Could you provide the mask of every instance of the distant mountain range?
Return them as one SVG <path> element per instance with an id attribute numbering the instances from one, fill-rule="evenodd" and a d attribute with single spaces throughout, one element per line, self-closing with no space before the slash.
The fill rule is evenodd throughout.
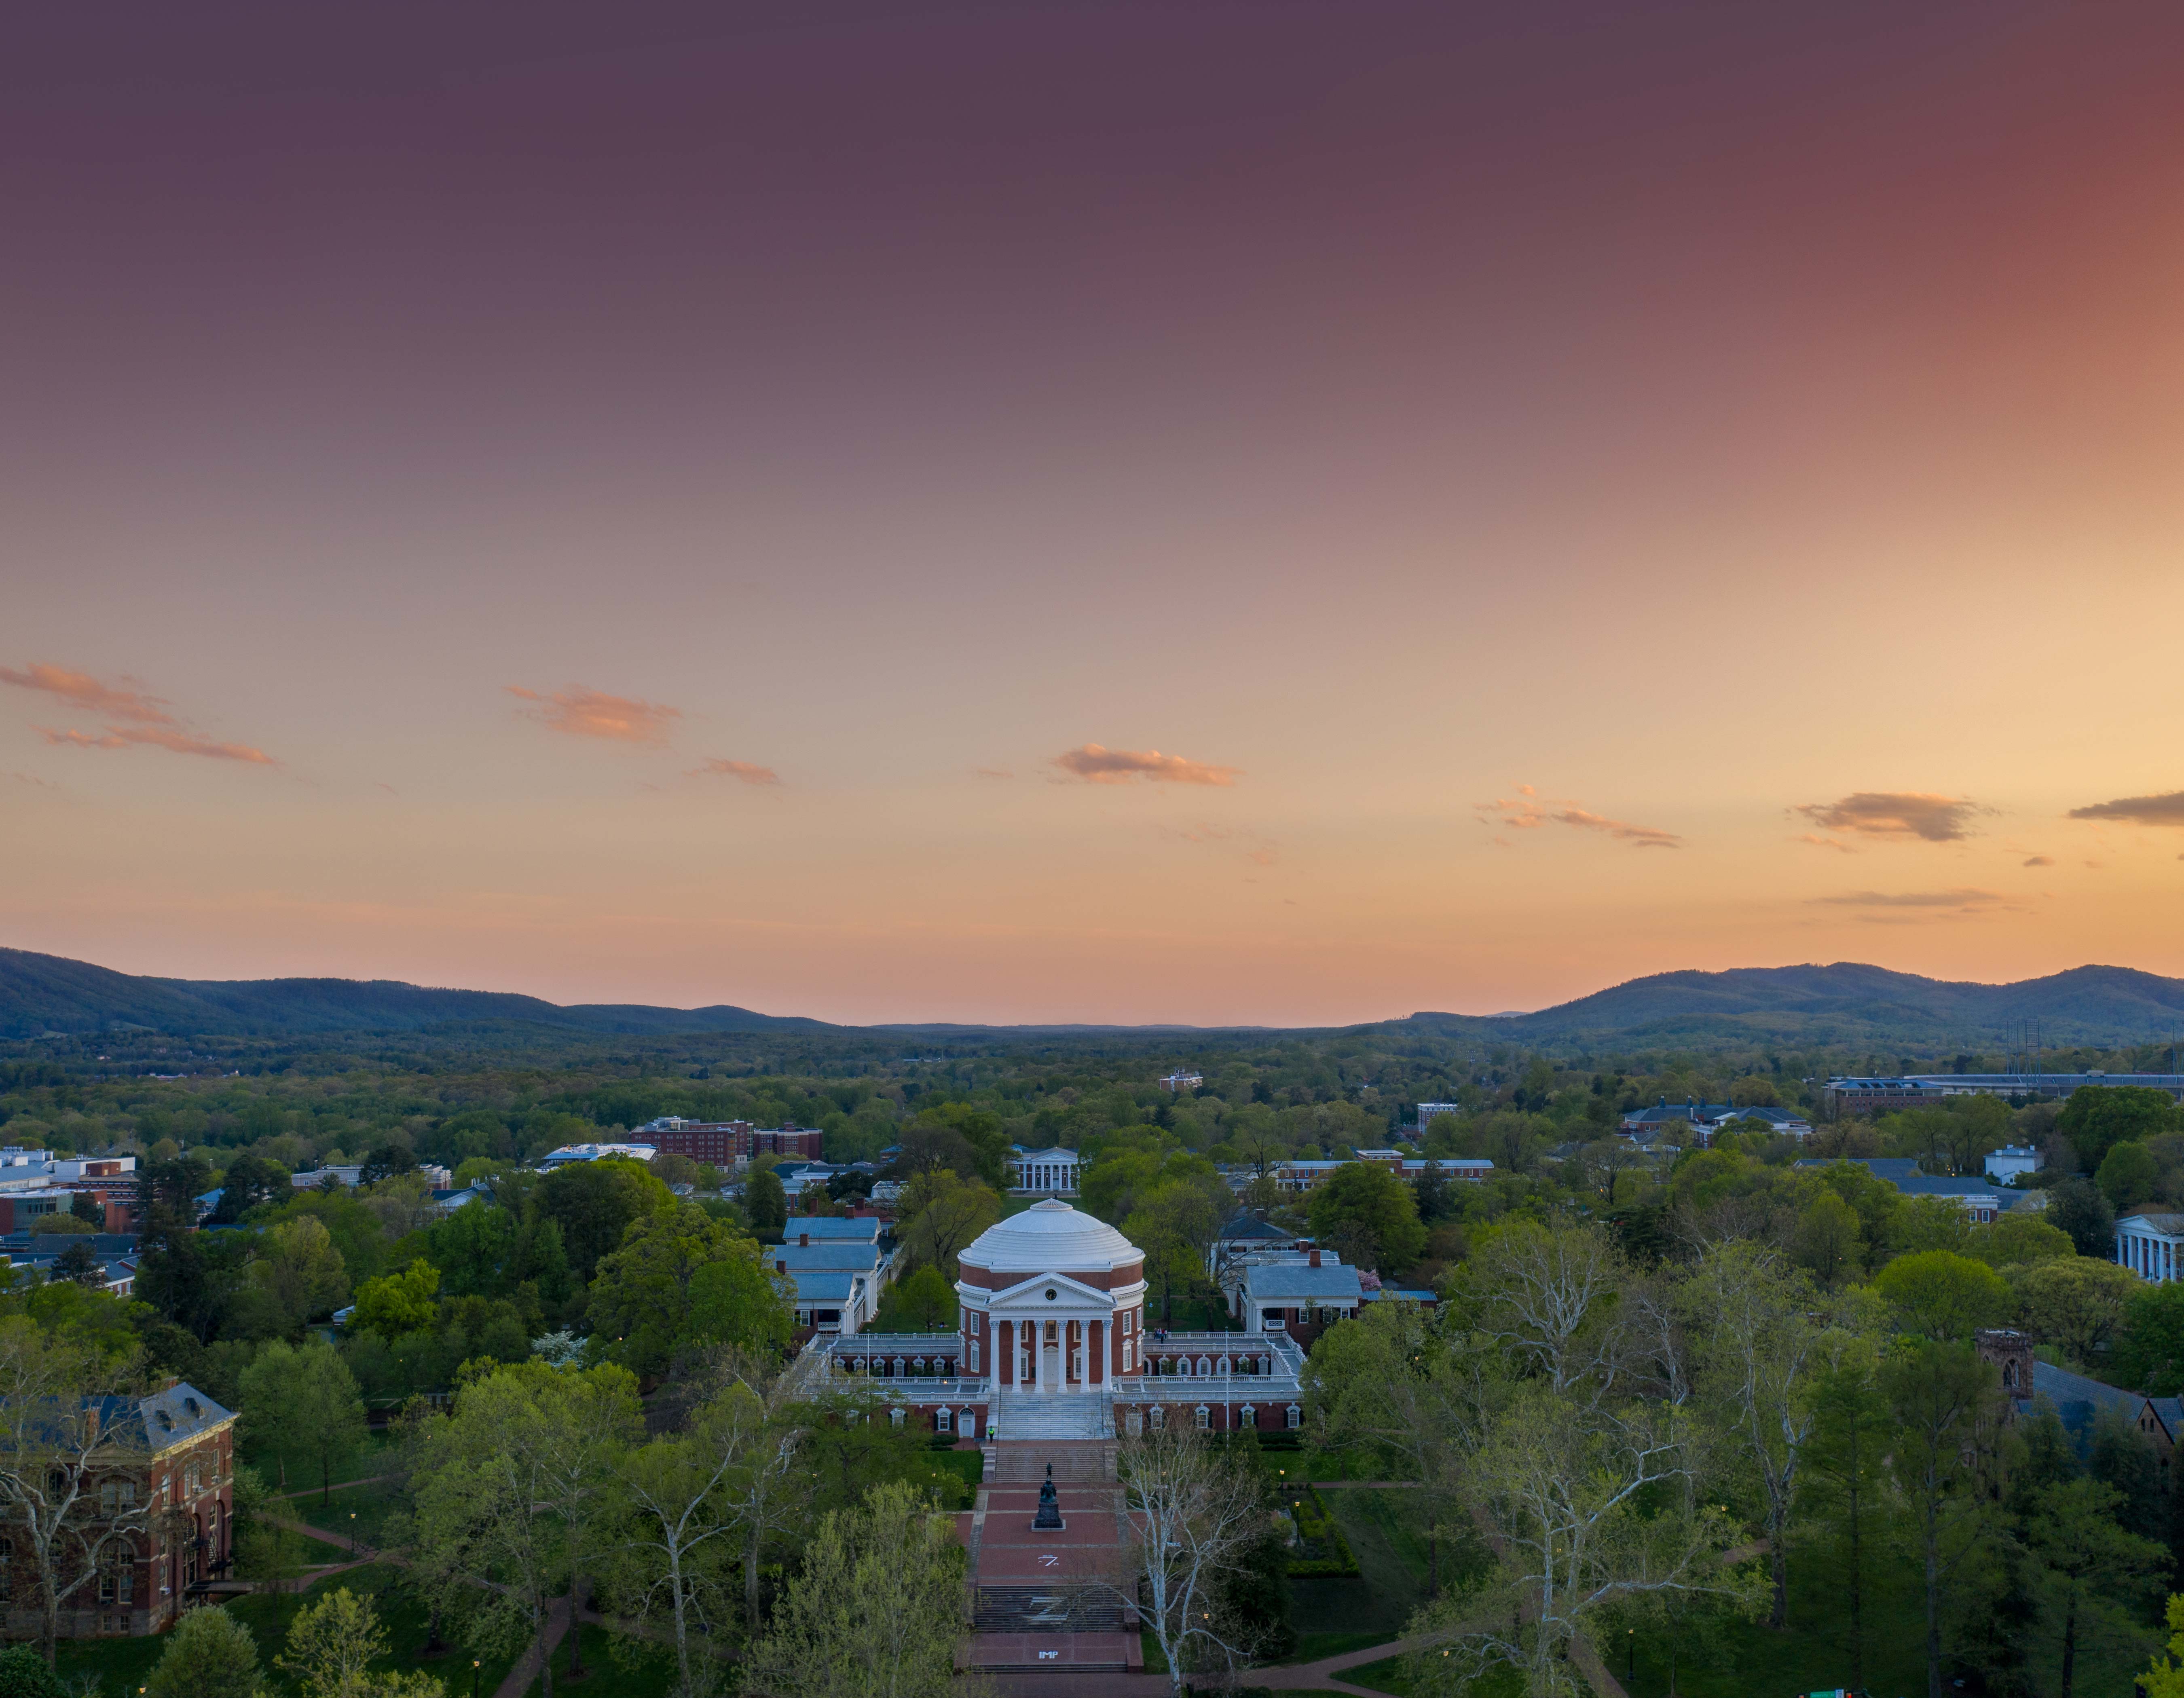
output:
<path id="1" fill-rule="evenodd" d="M 2047 1044 L 2118 1045 L 2166 1040 L 2184 1029 L 2184 982 L 2128 969 L 2090 965 L 2044 978 L 2001 985 L 1935 980 L 1855 963 L 1650 975 L 1537 1013 L 1474 1016 L 1429 1011 L 1374 1026 L 1550 1048 L 1703 1046 L 1736 1041 L 1817 1047 L 1996 1049 L 2012 1025 L 2036 1021 Z M 932 1023 L 858 1028 L 722 1005 L 687 1010 L 638 1005 L 559 1005 L 521 994 L 419 987 L 401 982 L 299 978 L 199 982 L 132 976 L 65 958 L 0 948 L 0 1038 L 142 1029 L 174 1036 L 285 1037 L 500 1025 L 595 1036 L 879 1031 L 961 1037 L 1240 1032 L 1269 1028 L 1063 1025 L 998 1027 Z"/>
<path id="2" fill-rule="evenodd" d="M 2036 1022 L 2042 1044 L 2108 1047 L 2169 1040 L 2184 1030 L 2184 981 L 2125 968 L 2089 965 L 2045 977 L 2003 984 L 1942 981 L 1854 963 L 1669 972 L 1636 979 L 1530 1015 L 1484 1017 L 1421 1012 L 1408 1022 L 1563 1049 L 1589 1044 L 1663 1047 L 1742 1040 L 1822 1047 L 2000 1048 L 2011 1028 Z"/>

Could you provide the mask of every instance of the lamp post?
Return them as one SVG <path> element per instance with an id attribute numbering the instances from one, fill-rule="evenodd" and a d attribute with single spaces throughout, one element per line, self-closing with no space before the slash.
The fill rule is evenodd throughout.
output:
<path id="1" fill-rule="evenodd" d="M 472 1663 L 473 1672 L 473 1698 L 477 1698 L 480 1663 L 479 1659 L 474 1659 Z"/>
<path id="2" fill-rule="evenodd" d="M 1635 1683 L 1635 1628 L 1626 1629 L 1627 1656 L 1626 1660 L 1626 1689 Z"/>

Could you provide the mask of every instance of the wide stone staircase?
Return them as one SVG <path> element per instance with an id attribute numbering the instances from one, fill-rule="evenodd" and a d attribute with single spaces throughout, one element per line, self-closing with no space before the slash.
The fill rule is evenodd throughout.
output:
<path id="1" fill-rule="evenodd" d="M 1085 1440 L 1112 1438 L 1115 1433 L 1112 1397 L 1104 1392 L 1079 1394 L 1000 1391 L 992 1406 L 1002 1441 L 1044 1440 Z"/>

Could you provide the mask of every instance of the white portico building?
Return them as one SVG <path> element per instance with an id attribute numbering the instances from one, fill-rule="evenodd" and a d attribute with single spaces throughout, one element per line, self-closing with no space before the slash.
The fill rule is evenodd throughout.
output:
<path id="1" fill-rule="evenodd" d="M 896 1420 L 912 1416 L 961 1441 L 1109 1438 L 1174 1421 L 1209 1431 L 1293 1429 L 1301 1424 L 1301 1349 L 1284 1331 L 1166 1331 L 1146 1315 L 1143 1252 L 1112 1227 L 1058 1200 L 1046 1199 L 990 1228 L 960 1254 L 959 1326 L 956 1333 L 822 1334 L 808 1343 L 800 1372 L 811 1375 L 852 1376 L 897 1404 Z"/>
<path id="2" fill-rule="evenodd" d="M 965 1360 L 972 1373 L 987 1372 L 1000 1392 L 1035 1389 L 1056 1395 L 1098 1393 L 1134 1367 L 1143 1349 L 1144 1253 L 1113 1227 L 1050 1198 L 990 1228 L 961 1254 L 958 1285 Z"/>

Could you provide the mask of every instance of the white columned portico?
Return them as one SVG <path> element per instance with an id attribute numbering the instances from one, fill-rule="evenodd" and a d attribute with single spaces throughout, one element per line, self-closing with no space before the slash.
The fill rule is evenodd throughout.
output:
<path id="1" fill-rule="evenodd" d="M 1138 1330 L 1145 1293 L 1142 1252 L 1113 1228 L 1050 1198 L 996 1224 L 962 1252 L 957 1290 L 967 1339 L 983 1337 L 995 1342 L 987 1383 L 994 1395 L 1032 1393 L 1060 1399 L 1107 1391 L 1115 1340 Z M 1028 1180 L 1073 1178 L 1061 1170 L 1031 1167 Z"/>

